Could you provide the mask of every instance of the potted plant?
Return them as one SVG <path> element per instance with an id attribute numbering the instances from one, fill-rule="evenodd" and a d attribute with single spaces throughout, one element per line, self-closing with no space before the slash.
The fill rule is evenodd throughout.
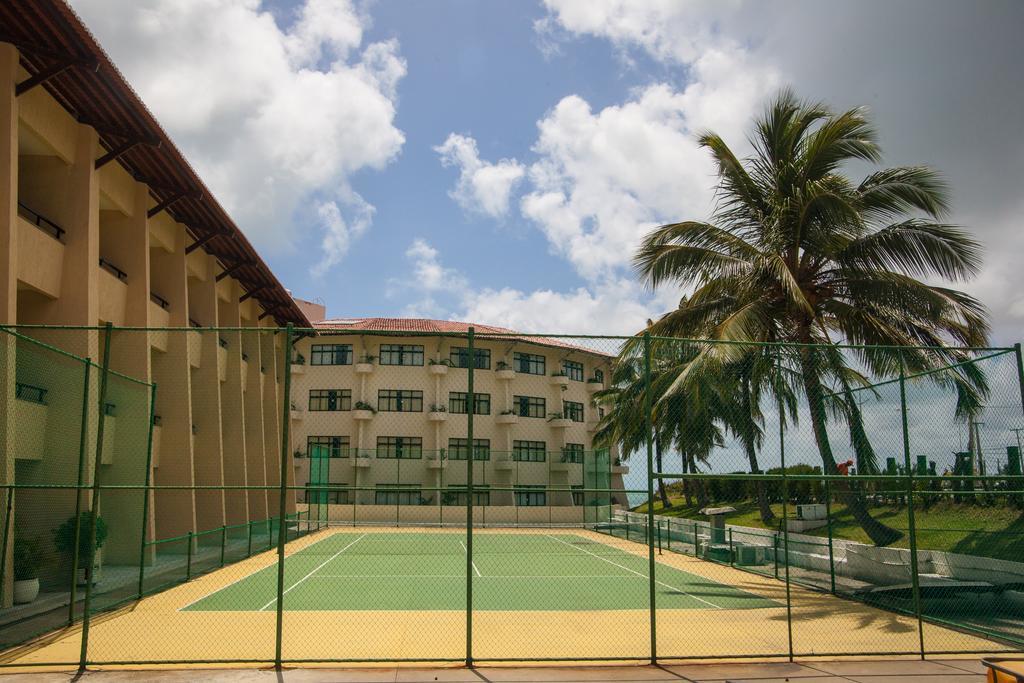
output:
<path id="1" fill-rule="evenodd" d="M 510 370 L 511 366 L 507 362 L 503 360 L 498 360 L 495 365 L 495 370 L 499 371 L 502 370 Z"/>
<path id="2" fill-rule="evenodd" d="M 366 402 L 362 401 L 357 401 L 354 406 L 354 410 L 359 410 L 368 411 L 375 414 L 376 412 L 376 408 L 370 404 Z"/>
<path id="3" fill-rule="evenodd" d="M 13 549 L 13 569 L 14 573 L 13 600 L 14 604 L 27 604 L 35 600 L 39 592 L 39 571 L 42 560 L 42 551 L 38 539 L 32 538 L 15 537 Z"/>
<path id="4" fill-rule="evenodd" d="M 87 584 L 88 566 L 83 566 L 88 560 L 90 545 L 90 524 L 94 518 L 91 512 L 86 511 L 81 513 L 78 521 L 79 525 L 79 539 L 78 547 L 79 567 L 76 579 L 79 585 Z M 75 535 L 76 519 L 72 515 L 54 531 L 54 544 L 58 553 L 62 555 L 70 567 L 75 550 Z M 100 561 L 100 551 L 108 535 L 108 528 L 102 517 L 95 516 L 95 549 L 91 579 L 94 584 L 97 580 Z"/>

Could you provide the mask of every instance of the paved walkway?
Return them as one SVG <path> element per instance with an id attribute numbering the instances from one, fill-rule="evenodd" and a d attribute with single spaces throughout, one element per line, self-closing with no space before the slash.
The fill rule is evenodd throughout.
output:
<path id="1" fill-rule="evenodd" d="M 279 672 L 266 669 L 197 669 L 89 672 L 77 678 L 73 673 L 52 673 L 0 675 L 0 683 L 70 683 L 77 680 L 87 683 L 154 681 L 173 683 L 198 680 L 237 683 L 304 683 L 309 682 L 364 683 L 520 683 L 553 682 L 564 683 L 616 682 L 767 683 L 958 683 L 983 683 L 985 670 L 978 659 L 938 660 L 889 660 L 813 661 L 795 663 L 737 663 L 670 665 L 662 667 L 635 666 L 555 667 L 484 667 L 473 670 L 457 669 L 382 668 L 378 669 L 292 669 Z"/>

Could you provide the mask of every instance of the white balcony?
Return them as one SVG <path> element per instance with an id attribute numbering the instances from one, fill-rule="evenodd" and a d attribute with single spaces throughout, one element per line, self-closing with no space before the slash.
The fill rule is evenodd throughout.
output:
<path id="1" fill-rule="evenodd" d="M 372 466 L 373 460 L 372 455 L 368 454 L 357 454 L 353 459 L 353 466 L 359 468 L 368 468 Z"/>
<path id="2" fill-rule="evenodd" d="M 588 380 L 586 383 L 586 390 L 590 393 L 595 393 L 604 389 L 604 385 L 603 382 L 594 380 Z"/>
<path id="3" fill-rule="evenodd" d="M 446 421 L 448 417 L 448 413 L 445 411 L 430 411 L 428 414 L 428 420 L 432 422 L 436 422 L 438 423 Z"/>
<path id="4" fill-rule="evenodd" d="M 429 364 L 429 372 L 434 375 L 446 375 L 448 372 L 448 365 L 439 363 Z"/>
<path id="5" fill-rule="evenodd" d="M 448 463 L 447 458 L 442 457 L 440 453 L 435 453 L 426 456 L 425 460 L 427 469 L 442 469 L 446 468 Z"/>
<path id="6" fill-rule="evenodd" d="M 372 373 L 374 369 L 374 365 L 371 363 L 357 363 L 354 365 L 354 369 L 357 374 L 368 374 Z"/>
<path id="7" fill-rule="evenodd" d="M 294 421 L 300 421 L 304 419 L 305 411 L 301 407 L 292 405 L 290 410 L 291 420 Z"/>
<path id="8" fill-rule="evenodd" d="M 568 375 L 552 375 L 549 379 L 550 384 L 553 386 L 557 386 L 563 388 L 568 387 L 570 381 Z"/>
<path id="9" fill-rule="evenodd" d="M 515 371 L 511 369 L 500 369 L 495 372 L 498 379 L 508 381 L 515 379 L 516 375 Z"/>
<path id="10" fill-rule="evenodd" d="M 356 409 L 352 411 L 352 415 L 355 420 L 362 421 L 367 421 L 372 420 L 375 414 L 374 411 L 366 409 Z"/>
<path id="11" fill-rule="evenodd" d="M 611 473 L 624 475 L 629 473 L 629 469 L 628 465 L 621 464 L 617 465 L 611 465 Z"/>
<path id="12" fill-rule="evenodd" d="M 503 413 L 495 416 L 495 423 L 505 425 L 510 425 L 517 424 L 519 420 L 519 416 L 514 413 Z"/>
<path id="13" fill-rule="evenodd" d="M 566 418 L 556 418 L 548 421 L 549 426 L 555 429 L 564 429 L 569 427 L 572 425 L 572 421 Z"/>

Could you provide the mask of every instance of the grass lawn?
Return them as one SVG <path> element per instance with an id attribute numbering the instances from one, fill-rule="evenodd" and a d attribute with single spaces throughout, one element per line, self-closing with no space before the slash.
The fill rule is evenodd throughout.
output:
<path id="1" fill-rule="evenodd" d="M 1024 511 L 1002 506 L 971 505 L 941 502 L 924 509 L 915 508 L 918 548 L 938 550 L 997 558 L 1024 562 Z M 856 523 L 844 504 L 832 504 L 832 532 L 834 538 L 870 543 L 868 537 Z M 755 500 L 731 502 L 719 501 L 715 503 L 734 507 L 737 511 L 727 516 L 727 524 L 760 528 L 767 527 L 761 521 Z M 886 506 L 871 507 L 871 515 L 889 526 L 905 531 L 909 528 L 906 506 Z M 670 497 L 673 506 L 666 510 L 658 500 L 655 504 L 655 514 L 689 519 L 706 520 L 706 516 L 699 514 L 699 506 L 685 506 L 683 498 Z M 827 537 L 827 526 L 803 532 L 808 535 Z M 782 504 L 775 504 L 771 507 L 777 518 L 771 528 L 777 528 L 782 512 Z M 893 547 L 909 547 L 909 536 L 905 535 Z M 647 512 L 645 504 L 634 509 L 638 512 Z M 789 517 L 795 517 L 795 508 L 789 508 Z"/>

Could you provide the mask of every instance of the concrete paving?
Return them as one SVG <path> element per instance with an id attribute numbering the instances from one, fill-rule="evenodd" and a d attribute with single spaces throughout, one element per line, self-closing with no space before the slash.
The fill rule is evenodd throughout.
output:
<path id="1" fill-rule="evenodd" d="M 78 676 L 74 671 L 0 675 L 0 683 L 22 682 L 27 683 L 113 683 L 147 681 L 170 683 L 199 680 L 232 683 L 429 683 L 585 683 L 610 681 L 648 683 L 655 682 L 724 683 L 959 683 L 983 683 L 985 670 L 979 659 L 887 660 L 802 661 L 798 662 L 741 662 L 652 666 L 530 667 L 482 667 L 474 669 L 454 668 L 396 668 L 350 669 L 326 668 L 287 669 L 279 672 L 272 669 L 193 669 L 90 671 Z"/>

